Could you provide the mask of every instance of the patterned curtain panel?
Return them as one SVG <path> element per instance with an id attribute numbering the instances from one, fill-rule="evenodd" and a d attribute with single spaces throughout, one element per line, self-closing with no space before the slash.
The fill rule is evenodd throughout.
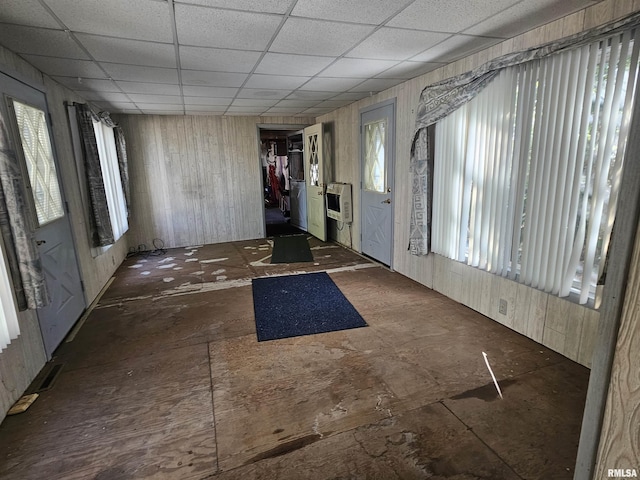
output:
<path id="1" fill-rule="evenodd" d="M 36 309 L 47 305 L 50 300 L 40 258 L 35 244 L 29 219 L 31 214 L 28 207 L 23 177 L 18 159 L 10 143 L 8 132 L 5 126 L 4 120 L 0 115 L 0 232 L 4 240 L 6 254 L 19 310 Z"/>
<path id="2" fill-rule="evenodd" d="M 91 231 L 92 247 L 99 247 L 115 243 L 110 219 L 100 161 L 93 124 L 94 114 L 86 104 L 75 104 L 77 121 L 80 134 L 91 207 Z"/>
<path id="3" fill-rule="evenodd" d="M 128 214 L 130 210 L 130 189 L 128 167 L 128 160 L 126 148 L 126 143 L 123 131 L 121 127 L 115 125 L 114 130 L 114 135 L 116 143 L 116 148 L 118 160 L 121 181 L 122 185 Z"/>
<path id="4" fill-rule="evenodd" d="M 432 191 L 429 184 L 432 174 L 426 129 L 454 111 L 480 93 L 486 85 L 494 79 L 502 69 L 545 57 L 565 50 L 579 47 L 608 36 L 640 25 L 640 13 L 636 12 L 624 19 L 553 42 L 534 49 L 508 54 L 492 60 L 476 69 L 428 86 L 422 91 L 419 101 L 411 150 L 410 174 L 413 187 L 410 228 L 410 252 L 415 255 L 427 255 L 430 251 L 430 236 Z"/>

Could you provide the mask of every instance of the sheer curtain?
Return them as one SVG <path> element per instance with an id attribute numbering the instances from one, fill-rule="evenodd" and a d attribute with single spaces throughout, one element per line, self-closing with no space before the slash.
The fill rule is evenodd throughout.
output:
<path id="1" fill-rule="evenodd" d="M 433 251 L 560 296 L 568 296 L 572 290 L 579 294 L 581 304 L 593 296 L 597 279 L 602 270 L 615 217 L 615 210 L 637 76 L 638 48 L 631 30 L 578 48 L 501 70 L 488 86 L 473 99 L 437 123 L 434 175 Z"/>

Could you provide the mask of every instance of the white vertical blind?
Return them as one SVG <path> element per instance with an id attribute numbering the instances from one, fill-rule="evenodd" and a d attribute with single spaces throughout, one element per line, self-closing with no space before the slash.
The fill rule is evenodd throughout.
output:
<path id="1" fill-rule="evenodd" d="M 20 332 L 18 320 L 17 311 L 13 294 L 13 287 L 11 283 L 4 251 L 3 245 L 0 245 L 0 352 L 6 348 L 12 340 L 16 339 Z"/>
<path id="2" fill-rule="evenodd" d="M 503 70 L 489 85 L 472 100 L 436 124 L 432 250 L 437 253 L 561 296 L 567 296 L 573 289 L 579 292 L 581 304 L 594 295 L 597 278 L 601 273 L 615 217 L 615 210 L 637 76 L 638 46 L 630 31 L 600 42 Z"/>

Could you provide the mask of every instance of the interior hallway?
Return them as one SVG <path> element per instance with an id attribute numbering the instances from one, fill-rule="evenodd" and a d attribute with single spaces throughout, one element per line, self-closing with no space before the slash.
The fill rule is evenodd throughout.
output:
<path id="1" fill-rule="evenodd" d="M 26 413 L 6 418 L 0 427 L 0 478 L 5 479 L 248 479 L 370 479 L 572 479 L 589 370 L 447 298 L 336 245 L 310 239 L 315 263 L 269 265 L 271 244 L 265 239 L 168 250 L 160 255 L 131 257 L 119 268 L 112 283 L 82 327 L 62 346 L 30 390 L 38 388 L 51 365 L 63 365 L 58 376 Z M 259 276 L 325 270 L 370 325 L 364 328 L 258 343 L 256 339 L 250 279 Z M 486 352 L 504 393 L 504 401 L 498 398 L 481 352 Z"/>

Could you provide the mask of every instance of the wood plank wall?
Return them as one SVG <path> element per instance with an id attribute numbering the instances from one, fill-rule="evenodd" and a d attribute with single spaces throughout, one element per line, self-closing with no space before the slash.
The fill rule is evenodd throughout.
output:
<path id="1" fill-rule="evenodd" d="M 128 146 L 132 202 L 129 241 L 130 246 L 146 245 L 150 249 L 155 238 L 161 239 L 166 247 L 176 247 L 264 237 L 262 178 L 258 149 L 258 124 L 309 125 L 315 123 L 313 118 L 219 116 L 175 116 L 121 115 L 114 117 L 123 128 Z"/>
<path id="2" fill-rule="evenodd" d="M 64 102 L 74 101 L 83 102 L 84 100 L 48 77 L 10 51 L 0 46 L 0 71 L 35 87 L 45 91 L 52 120 L 53 141 L 57 156 L 63 188 L 69 205 L 72 230 L 76 247 L 79 266 L 85 287 L 85 301 L 88 306 L 95 298 L 125 257 L 128 249 L 126 237 L 121 239 L 103 255 L 93 258 L 90 251 L 88 230 L 85 224 L 74 159 L 66 110 Z M 35 311 L 26 311 L 19 314 L 21 334 L 0 355 L 0 422 L 4 417 L 6 412 L 21 395 L 47 361 Z"/>
<path id="3" fill-rule="evenodd" d="M 421 90 L 427 85 L 473 69 L 498 56 L 538 45 L 583 31 L 640 10 L 640 0 L 606 0 L 595 5 L 474 54 L 356 103 L 319 117 L 318 121 L 333 123 L 335 135 L 335 180 L 354 184 L 354 225 L 339 232 L 333 224 L 331 231 L 333 238 L 360 251 L 360 206 L 358 188 L 360 182 L 359 161 L 359 111 L 363 108 L 395 97 L 397 101 L 395 168 L 394 248 L 392 267 L 397 271 L 460 302 L 582 364 L 590 367 L 597 331 L 599 312 L 465 265 L 437 255 L 418 257 L 410 255 L 407 250 L 411 199 L 411 187 L 408 174 L 410 146 L 414 131 L 415 110 Z M 505 299 L 508 303 L 507 315 L 498 314 L 499 299 Z"/>

